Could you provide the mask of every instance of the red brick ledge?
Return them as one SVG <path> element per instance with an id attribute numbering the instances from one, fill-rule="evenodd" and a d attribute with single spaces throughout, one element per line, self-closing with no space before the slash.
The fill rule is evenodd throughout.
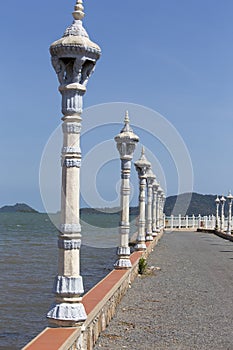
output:
<path id="1" fill-rule="evenodd" d="M 132 264 L 132 268 L 128 270 L 113 270 L 103 279 L 84 295 L 82 300 L 87 314 L 87 320 L 84 322 L 83 327 L 63 328 L 45 328 L 41 333 L 21 350 L 67 350 L 71 348 L 72 344 L 81 336 L 82 328 L 86 330 L 97 316 L 100 310 L 110 299 L 116 291 L 120 289 L 126 279 L 128 279 L 129 283 L 136 277 L 137 273 L 139 259 L 142 257 L 147 257 L 151 252 L 162 236 L 163 232 L 162 232 L 150 242 L 146 242 L 147 248 L 145 252 L 137 251 L 131 254 L 130 259 Z M 122 297 L 124 293 L 122 290 Z"/>
<path id="2" fill-rule="evenodd" d="M 27 345 L 22 349 L 25 350 L 23 349 L 32 350 L 60 350 L 66 346 L 66 343 L 70 343 L 71 339 L 77 337 L 77 328 L 45 328 L 42 332 Z"/>

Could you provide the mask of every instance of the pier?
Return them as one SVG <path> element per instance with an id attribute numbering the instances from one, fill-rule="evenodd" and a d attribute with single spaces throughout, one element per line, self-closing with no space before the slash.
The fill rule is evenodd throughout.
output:
<path id="1" fill-rule="evenodd" d="M 146 251 L 135 251 L 130 257 L 131 269 L 114 270 L 83 297 L 83 301 L 87 314 L 87 319 L 81 327 L 47 328 L 27 345 L 23 350 L 53 350 L 128 349 L 133 349 L 136 341 L 138 349 L 204 349 L 231 349 L 233 342 L 233 335 L 231 331 L 231 325 L 233 320 L 232 309 L 232 279 L 231 275 L 233 260 L 232 237 L 223 232 L 203 228 L 196 231 L 188 231 L 182 230 L 161 232 L 152 242 L 146 242 Z M 141 256 L 147 258 L 150 273 L 138 277 L 138 263 Z"/>
<path id="2" fill-rule="evenodd" d="M 162 239 L 148 260 L 150 265 L 155 267 L 154 274 L 143 277 L 139 277 L 123 299 L 118 308 L 115 316 L 107 329 L 100 337 L 94 349 L 109 349 L 113 350 L 124 349 L 132 350 L 136 348 L 144 350 L 155 349 L 161 350 L 166 349 L 178 350 L 191 349 L 232 349 L 233 341 L 232 324 L 233 320 L 232 279 L 233 253 L 232 242 L 226 241 L 215 235 L 201 232 L 183 231 L 164 234 Z"/>

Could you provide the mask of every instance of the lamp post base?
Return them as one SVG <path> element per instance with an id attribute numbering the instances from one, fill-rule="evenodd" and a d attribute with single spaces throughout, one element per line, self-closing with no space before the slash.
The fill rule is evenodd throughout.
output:
<path id="1" fill-rule="evenodd" d="M 146 244 L 143 242 L 138 242 L 135 247 L 135 250 L 140 251 L 146 250 Z"/>
<path id="2" fill-rule="evenodd" d="M 127 258 L 123 257 L 125 258 L 120 258 L 115 262 L 114 267 L 116 269 L 128 269 L 132 267 L 132 266 L 131 262 L 129 258 Z"/>
<path id="3" fill-rule="evenodd" d="M 147 233 L 146 237 L 146 241 L 153 241 L 153 238 L 152 233 Z"/>
<path id="4" fill-rule="evenodd" d="M 53 305 L 51 309 L 47 314 L 47 319 L 48 317 L 49 322 L 60 326 L 69 327 L 74 327 L 85 321 L 87 317 L 85 309 L 82 303 L 81 302 L 75 303 L 69 303 L 63 302 L 65 303 L 61 303 Z"/>

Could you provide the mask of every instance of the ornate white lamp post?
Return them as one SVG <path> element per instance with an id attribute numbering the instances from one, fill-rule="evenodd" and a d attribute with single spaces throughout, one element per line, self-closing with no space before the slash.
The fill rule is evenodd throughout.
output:
<path id="1" fill-rule="evenodd" d="M 159 186 L 159 185 L 155 179 L 153 182 L 153 192 L 152 211 L 152 236 L 155 237 L 157 236 L 156 227 L 156 215 L 157 211 L 156 207 L 157 203 L 157 190 Z"/>
<path id="2" fill-rule="evenodd" d="M 161 227 L 164 228 L 164 211 L 165 199 L 165 195 L 163 191 L 162 190 L 161 199 Z"/>
<path id="3" fill-rule="evenodd" d="M 116 269 L 123 269 L 131 267 L 130 257 L 129 236 L 130 225 L 129 222 L 129 210 L 130 188 L 130 179 L 131 163 L 136 144 L 139 140 L 138 136 L 134 134 L 129 124 L 129 119 L 128 112 L 126 112 L 125 119 L 125 123 L 124 127 L 120 133 L 115 138 L 117 145 L 118 150 L 120 154 L 121 164 L 121 219 L 119 232 L 120 234 L 120 245 L 117 251 L 118 259 L 114 265 Z"/>
<path id="4" fill-rule="evenodd" d="M 151 167 L 151 163 L 146 159 L 145 154 L 144 148 L 143 146 L 140 159 L 134 163 L 135 166 L 138 173 L 139 181 L 139 214 L 138 231 L 137 244 L 135 248 L 137 250 L 144 250 L 146 249 L 145 240 L 145 209 L 146 187 L 146 176 L 147 170 Z"/>
<path id="5" fill-rule="evenodd" d="M 218 230 L 219 228 L 219 208 L 220 200 L 218 196 L 217 197 L 215 200 L 216 206 L 216 222 L 215 229 Z"/>
<path id="6" fill-rule="evenodd" d="M 232 201 L 233 197 L 231 193 L 231 192 L 230 190 L 227 197 L 228 203 L 228 221 L 227 232 L 225 232 L 229 235 L 231 235 L 232 221 Z"/>
<path id="7" fill-rule="evenodd" d="M 156 232 L 159 233 L 160 231 L 161 210 L 161 194 L 163 193 L 162 189 L 159 184 L 159 186 L 157 190 L 157 196 L 156 211 L 157 211 L 156 214 Z"/>
<path id="8" fill-rule="evenodd" d="M 153 188 L 153 184 L 156 177 L 155 176 L 151 168 L 150 167 L 147 171 L 146 175 L 147 185 L 147 219 L 146 230 L 147 228 L 146 235 L 146 241 L 153 241 L 152 228 L 152 206 Z"/>
<path id="9" fill-rule="evenodd" d="M 224 210 L 225 202 L 226 200 L 224 196 L 223 195 L 220 199 L 221 205 L 221 230 L 224 231 L 225 221 Z"/>
<path id="10" fill-rule="evenodd" d="M 83 103 L 83 96 L 86 91 L 86 85 L 94 69 L 96 62 L 99 58 L 101 53 L 99 46 L 91 41 L 82 23 L 84 16 L 82 0 L 77 0 L 74 10 L 73 15 L 74 20 L 72 25 L 67 28 L 62 38 L 53 43 L 50 48 L 52 63 L 60 83 L 59 90 L 62 96 L 63 130 L 62 167 L 61 223 L 58 241 L 59 253 L 58 274 L 55 279 L 53 291 L 56 297 L 55 303 L 48 313 L 47 316 L 50 321 L 61 326 L 74 326 L 86 319 L 86 313 L 80 296 L 84 291 L 82 278 L 80 274 L 80 247 L 81 243 L 80 208 L 79 204 L 80 200 L 80 177 L 81 155 L 80 144 L 81 118 Z"/>

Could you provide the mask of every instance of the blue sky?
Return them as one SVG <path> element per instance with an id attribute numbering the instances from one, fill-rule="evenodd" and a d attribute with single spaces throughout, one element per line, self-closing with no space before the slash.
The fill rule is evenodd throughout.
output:
<path id="1" fill-rule="evenodd" d="M 194 191 L 202 193 L 226 193 L 229 188 L 233 189 L 232 136 L 233 104 L 233 23 L 232 19 L 233 5 L 232 0 L 151 0 L 146 2 L 127 0 L 123 2 L 106 0 L 90 1 L 84 1 L 86 15 L 84 25 L 93 41 L 97 42 L 102 48 L 102 56 L 90 81 L 83 105 L 87 107 L 103 103 L 116 102 L 134 103 L 145 106 L 158 112 L 171 122 L 183 138 L 191 156 L 194 174 Z M 1 3 L 1 62 L 0 66 L 1 80 L 0 88 L 1 112 L 0 145 L 1 170 L 0 183 L 0 205 L 25 202 L 42 211 L 38 178 L 41 156 L 45 145 L 51 134 L 59 124 L 61 115 L 60 109 L 61 101 L 57 79 L 51 66 L 48 48 L 52 42 L 61 37 L 67 26 L 71 24 L 74 0 L 46 1 L 35 2 L 27 0 L 20 1 L 13 0 Z M 169 195 L 177 193 L 169 167 L 165 165 L 164 170 Z M 164 160 L 162 148 L 158 145 L 153 149 L 162 164 Z M 111 175 L 112 169 L 106 165 L 106 171 L 110 179 L 115 181 L 119 174 Z M 146 136 L 142 134 L 142 143 L 149 142 Z M 112 130 L 113 135 L 120 130 L 119 126 Z M 111 192 L 111 181 L 108 181 L 108 191 Z M 90 144 L 96 138 L 92 134 Z M 100 176 L 100 183 L 104 176 Z"/>

